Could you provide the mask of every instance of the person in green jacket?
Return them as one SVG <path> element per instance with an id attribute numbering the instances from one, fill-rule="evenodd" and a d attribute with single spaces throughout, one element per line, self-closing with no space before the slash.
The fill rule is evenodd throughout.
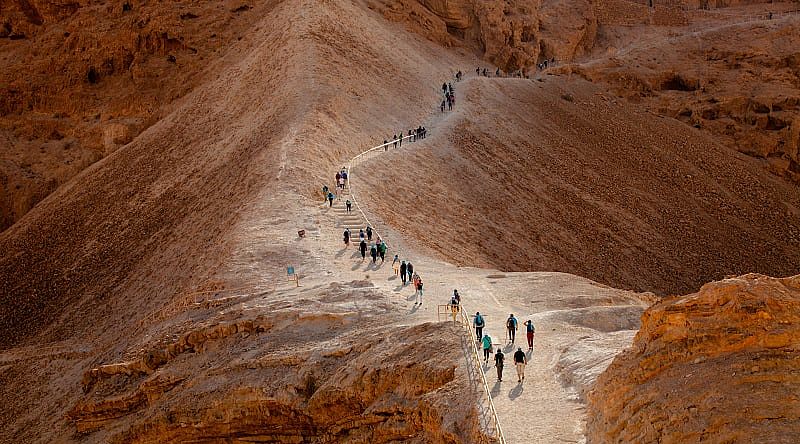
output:
<path id="1" fill-rule="evenodd" d="M 385 242 L 381 242 L 378 246 L 378 250 L 381 260 L 382 264 L 385 260 L 385 256 L 387 251 L 387 247 Z"/>
<path id="2" fill-rule="evenodd" d="M 487 363 L 492 351 L 492 341 L 491 337 L 487 334 L 483 336 L 482 341 L 482 345 L 484 354 L 485 364 Z"/>

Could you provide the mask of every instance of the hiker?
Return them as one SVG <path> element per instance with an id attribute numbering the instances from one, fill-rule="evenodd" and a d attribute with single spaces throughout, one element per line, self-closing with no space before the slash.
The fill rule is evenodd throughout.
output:
<path id="1" fill-rule="evenodd" d="M 414 270 L 413 264 L 409 261 L 408 260 L 406 268 L 408 277 L 408 280 L 411 281 Z"/>
<path id="2" fill-rule="evenodd" d="M 476 312 L 476 315 L 475 315 L 473 324 L 475 328 L 477 340 L 480 341 L 482 336 L 483 329 L 485 325 L 485 322 L 480 312 Z"/>
<path id="3" fill-rule="evenodd" d="M 413 130 L 409 130 L 408 135 L 410 142 L 412 142 L 414 141 L 414 137 Z"/>
<path id="4" fill-rule="evenodd" d="M 359 241 L 363 241 L 365 240 L 365 236 L 364 231 L 363 229 L 359 229 Z"/>
<path id="5" fill-rule="evenodd" d="M 392 268 L 396 276 L 399 276 L 400 270 L 400 264 L 399 255 L 396 254 L 393 259 L 392 264 Z"/>
<path id="6" fill-rule="evenodd" d="M 397 149 L 398 145 L 398 136 L 396 135 L 394 135 L 393 140 L 394 145 L 394 149 Z"/>
<path id="7" fill-rule="evenodd" d="M 451 297 L 450 304 L 452 309 L 457 312 L 459 305 L 460 301 L 455 295 Z"/>
<path id="8" fill-rule="evenodd" d="M 327 201 L 327 197 L 329 190 L 328 186 L 326 185 L 325 184 L 322 188 L 323 196 L 324 197 L 323 202 Z"/>
<path id="9" fill-rule="evenodd" d="M 387 151 L 388 149 L 388 144 L 389 144 L 388 140 L 384 139 L 383 146 L 384 146 L 384 150 Z"/>
<path id="10" fill-rule="evenodd" d="M 352 210 L 352 204 L 350 200 L 348 200 L 350 199 L 346 200 L 346 210 L 349 214 Z"/>
<path id="11" fill-rule="evenodd" d="M 494 357 L 495 361 L 495 366 L 497 370 L 498 381 L 502 383 L 502 377 L 504 362 L 504 355 L 499 347 Z"/>
<path id="12" fill-rule="evenodd" d="M 476 74 L 479 75 L 480 75 L 480 68 L 476 68 Z"/>
<path id="13" fill-rule="evenodd" d="M 378 246 L 378 252 L 381 259 L 382 264 L 383 264 L 385 260 L 385 256 L 387 251 L 387 247 L 386 243 L 381 241 L 379 237 L 378 242 L 380 242 Z"/>
<path id="14" fill-rule="evenodd" d="M 346 228 L 343 234 L 343 237 L 346 248 L 349 247 L 350 237 L 350 233 L 349 228 Z"/>
<path id="15" fill-rule="evenodd" d="M 329 191 L 327 196 L 328 198 L 329 203 L 329 207 L 332 207 L 333 199 L 334 201 L 335 195 L 331 192 Z"/>
<path id="16" fill-rule="evenodd" d="M 518 382 L 522 382 L 525 379 L 524 372 L 527 361 L 525 354 L 519 346 L 517 350 L 513 355 L 514 361 L 516 367 L 518 378 Z"/>
<path id="17" fill-rule="evenodd" d="M 443 94 L 444 93 L 446 92 L 448 88 L 447 89 L 447 85 L 448 84 L 444 83 L 442 85 Z"/>
<path id="18" fill-rule="evenodd" d="M 399 132 L 398 136 L 397 136 L 399 140 L 397 141 L 399 142 L 398 147 L 401 148 L 402 148 L 403 134 L 402 132 L 403 131 Z"/>
<path id="19" fill-rule="evenodd" d="M 508 333 L 508 338 L 513 344 L 515 340 L 515 336 L 517 328 L 517 321 L 513 314 L 510 314 L 506 324 Z"/>
<path id="20" fill-rule="evenodd" d="M 338 172 L 338 170 L 335 176 L 335 182 L 338 186 L 339 181 L 341 178 L 341 172 Z"/>
<path id="21" fill-rule="evenodd" d="M 454 90 L 452 84 L 453 83 L 449 83 L 448 85 L 450 94 L 452 95 L 452 94 Z"/>
<path id="22" fill-rule="evenodd" d="M 369 224 L 366 228 L 366 233 L 368 241 L 371 241 L 372 239 L 373 234 L 373 230 Z"/>
<path id="23" fill-rule="evenodd" d="M 482 340 L 482 344 L 484 356 L 484 364 L 487 364 L 488 362 L 489 357 L 491 353 L 492 341 L 491 337 L 487 334 L 483 336 Z"/>
<path id="24" fill-rule="evenodd" d="M 488 77 L 487 70 L 485 67 L 483 70 L 483 75 L 484 77 Z"/>
<path id="25" fill-rule="evenodd" d="M 454 289 L 453 295 L 452 299 L 454 299 L 459 305 L 461 300 L 460 294 L 459 294 L 457 289 Z"/>
<path id="26" fill-rule="evenodd" d="M 423 283 L 422 278 L 418 276 L 417 284 L 418 294 L 418 302 L 420 306 L 422 305 L 423 291 Z"/>
<path id="27" fill-rule="evenodd" d="M 440 105 L 441 112 L 443 113 L 445 110 L 445 100 L 443 100 Z"/>
<path id="28" fill-rule="evenodd" d="M 367 244 L 363 239 L 360 241 L 359 248 L 362 258 L 362 263 L 365 259 L 366 257 L 367 245 Z"/>
<path id="29" fill-rule="evenodd" d="M 376 263 L 377 255 L 377 249 L 375 245 L 373 243 L 370 248 L 370 253 L 372 260 L 372 264 Z"/>
<path id="30" fill-rule="evenodd" d="M 451 111 L 452 111 L 453 105 L 453 101 L 452 99 L 448 99 L 448 110 Z"/>
<path id="31" fill-rule="evenodd" d="M 399 271 L 402 282 L 402 285 L 405 286 L 406 284 L 406 278 L 407 266 L 405 261 L 401 261 L 401 263 L 399 267 Z"/>
<path id="32" fill-rule="evenodd" d="M 525 322 L 526 327 L 527 341 L 529 349 L 530 350 L 534 349 L 533 348 L 533 344 L 535 331 L 535 327 L 530 319 Z"/>
<path id="33" fill-rule="evenodd" d="M 496 77 L 500 77 L 500 70 L 501 69 L 497 68 L 495 73 Z"/>
<path id="34" fill-rule="evenodd" d="M 345 188 L 345 180 L 343 176 L 340 176 L 339 181 L 339 186 L 343 191 Z"/>
<path id="35" fill-rule="evenodd" d="M 345 184 L 347 183 L 348 179 L 348 175 L 347 171 L 343 168 L 343 169 L 341 173 L 342 178 Z"/>

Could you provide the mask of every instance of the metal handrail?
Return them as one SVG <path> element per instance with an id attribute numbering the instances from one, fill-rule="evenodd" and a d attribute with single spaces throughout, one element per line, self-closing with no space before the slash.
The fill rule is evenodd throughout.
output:
<path id="1" fill-rule="evenodd" d="M 488 405 L 495 428 L 495 433 L 500 444 L 507 444 L 506 440 L 501 427 L 498 414 L 493 402 L 490 389 L 484 372 L 480 365 L 480 353 L 475 342 L 475 333 L 468 317 L 465 313 L 464 307 L 462 305 L 459 310 L 461 323 L 468 335 L 468 341 L 472 346 L 475 361 L 488 402 Z M 352 189 L 353 167 L 359 163 L 363 157 L 370 153 L 386 148 L 397 140 L 403 140 L 413 137 L 408 135 L 400 137 L 402 139 L 396 139 L 369 149 L 357 155 L 350 160 L 347 167 L 348 177 L 347 186 L 350 190 L 350 196 L 358 211 L 361 215 L 368 226 L 372 226 L 364 211 L 359 204 Z M 374 233 L 388 246 L 386 239 L 380 236 L 375 228 L 376 227 L 372 227 Z"/>
<path id="2" fill-rule="evenodd" d="M 490 411 L 494 420 L 497 437 L 500 443 L 501 444 L 507 444 L 500 424 L 499 417 L 493 402 L 490 389 L 484 372 L 480 365 L 480 353 L 477 347 L 475 339 L 473 340 L 476 336 L 466 311 L 462 304 L 460 311 L 461 322 L 466 330 L 469 337 L 469 342 L 472 346 L 476 365 L 478 369 L 484 389 L 487 395 L 488 403 Z"/>

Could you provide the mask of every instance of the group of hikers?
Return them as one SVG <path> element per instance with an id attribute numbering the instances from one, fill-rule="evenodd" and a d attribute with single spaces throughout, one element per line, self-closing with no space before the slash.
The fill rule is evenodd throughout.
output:
<path id="1" fill-rule="evenodd" d="M 343 166 L 339 172 L 338 170 L 335 176 L 335 180 L 336 188 L 339 189 L 344 190 L 347 185 L 348 177 L 348 173 L 346 168 Z M 324 201 L 326 201 L 329 203 L 329 207 L 332 207 L 334 199 L 337 197 L 330 188 L 326 184 L 322 188 L 322 192 L 324 197 Z M 351 204 L 349 200 L 346 203 L 348 212 L 351 211 Z"/>
<path id="2" fill-rule="evenodd" d="M 392 264 L 393 270 L 396 276 L 400 277 L 404 288 L 408 281 L 413 284 L 415 291 L 414 298 L 415 296 L 415 306 L 422 306 L 423 288 L 423 282 L 419 274 L 414 269 L 414 267 L 411 261 L 401 260 L 398 255 L 395 255 Z"/>
<path id="3" fill-rule="evenodd" d="M 385 242 L 379 236 L 373 244 L 372 240 L 374 232 L 369 224 L 365 229 L 359 229 L 358 237 L 359 241 L 359 251 L 362 257 L 362 261 L 366 260 L 366 256 L 368 249 L 372 259 L 372 263 L 376 263 L 378 258 L 380 258 L 382 264 L 385 260 L 386 253 L 388 248 Z M 343 233 L 343 240 L 345 244 L 345 248 L 349 247 L 350 242 L 353 239 L 349 228 L 346 228 Z M 350 211 L 350 202 L 345 203 L 348 207 L 348 211 Z"/>
<path id="4" fill-rule="evenodd" d="M 476 312 L 473 322 L 476 334 L 476 340 L 481 344 L 484 356 L 484 364 L 487 364 L 492 352 L 492 339 L 488 334 L 484 334 L 483 330 L 486 324 L 484 317 L 480 312 Z M 519 346 L 513 356 L 514 362 L 517 372 L 518 382 L 522 382 L 525 378 L 524 373 L 528 360 L 526 353 Z M 518 321 L 511 313 L 506 321 L 507 340 L 509 344 L 514 344 L 518 327 Z M 502 381 L 505 356 L 501 348 L 497 348 L 495 353 L 494 358 L 498 381 Z M 528 350 L 532 352 L 535 332 L 535 327 L 530 319 L 525 322 Z"/>
<path id="5" fill-rule="evenodd" d="M 408 130 L 408 134 L 404 136 L 403 130 L 387 139 L 384 139 L 382 146 L 383 146 L 385 151 L 388 150 L 389 145 L 393 145 L 394 148 L 401 148 L 404 137 L 410 142 L 414 142 L 418 139 L 425 138 L 427 130 L 424 126 L 420 126 L 417 128 Z"/>
<path id="6" fill-rule="evenodd" d="M 455 96 L 454 89 L 452 83 L 442 83 L 442 90 L 444 97 L 440 105 L 441 112 L 445 112 L 445 107 L 451 111 L 455 103 Z"/>

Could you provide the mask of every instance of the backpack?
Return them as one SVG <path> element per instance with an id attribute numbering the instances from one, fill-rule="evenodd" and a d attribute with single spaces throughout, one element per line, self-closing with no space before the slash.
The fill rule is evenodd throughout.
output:
<path id="1" fill-rule="evenodd" d="M 475 325 L 479 327 L 483 327 L 484 325 L 484 321 L 481 315 L 479 315 L 475 317 Z"/>
<path id="2" fill-rule="evenodd" d="M 508 329 L 512 329 L 516 326 L 515 325 L 513 318 L 509 318 L 507 321 L 507 327 Z"/>

